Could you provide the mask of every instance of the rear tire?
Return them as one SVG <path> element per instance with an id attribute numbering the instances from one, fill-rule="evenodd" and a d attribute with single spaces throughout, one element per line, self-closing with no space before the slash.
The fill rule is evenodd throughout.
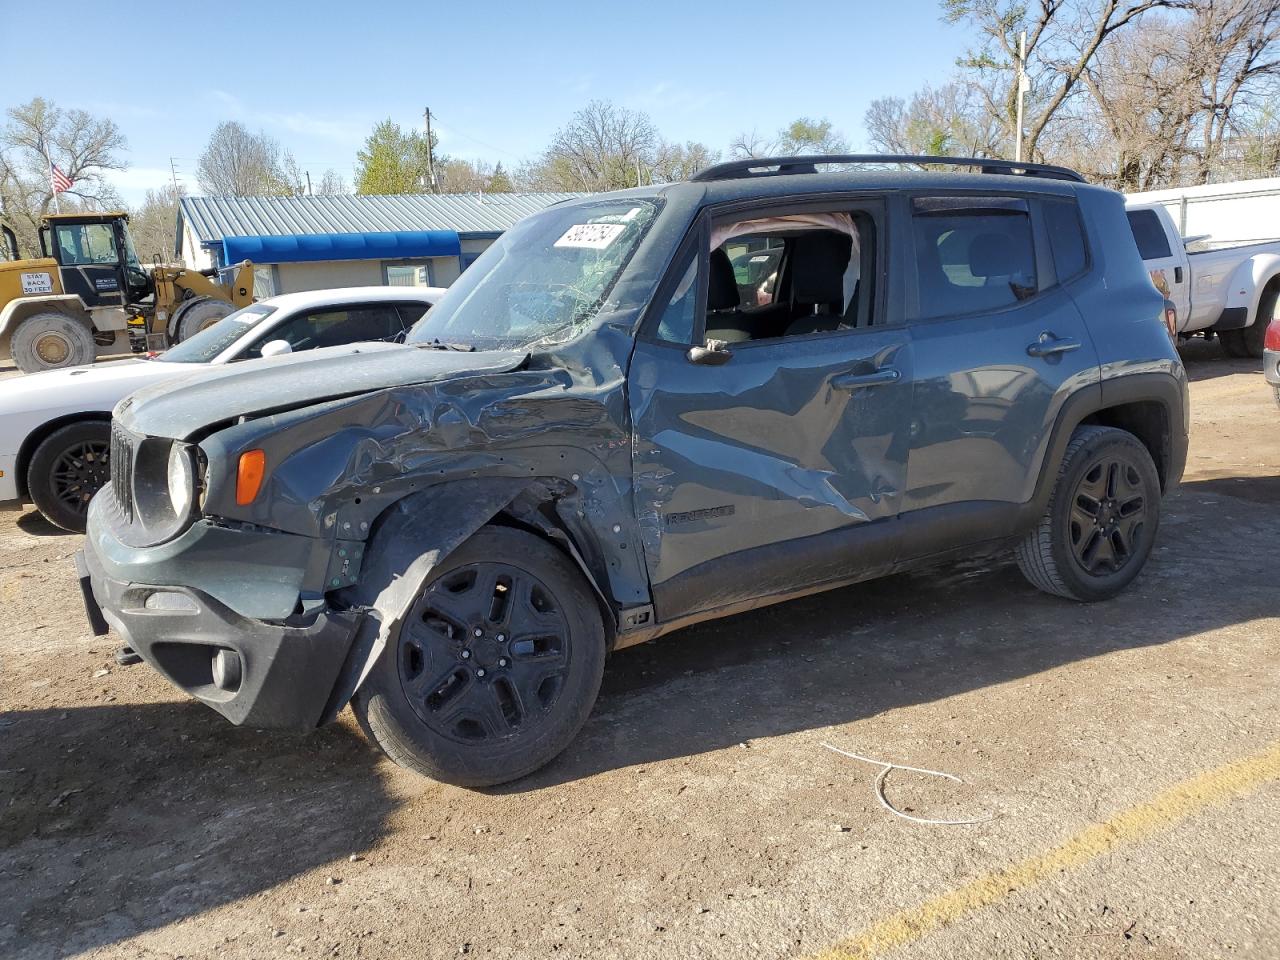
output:
<path id="1" fill-rule="evenodd" d="M 1240 358 L 1259 358 L 1263 356 L 1266 331 L 1276 313 L 1278 300 L 1280 300 L 1280 287 L 1273 287 L 1264 291 L 1260 299 L 1258 308 L 1252 323 L 1247 327 L 1241 329 L 1222 332 L 1220 336 L 1225 350 L 1230 356 Z"/>
<path id="2" fill-rule="evenodd" d="M 1120 429 L 1085 425 L 1075 430 L 1066 450 L 1045 515 L 1014 551 L 1019 568 L 1030 583 L 1046 593 L 1088 603 L 1108 599 L 1122 591 L 1141 571 L 1151 551 L 1159 525 L 1161 489 L 1157 470 L 1147 449 L 1134 435 Z"/>
<path id="3" fill-rule="evenodd" d="M 1248 356 L 1247 350 L 1244 343 L 1244 329 L 1220 331 L 1218 337 L 1224 352 L 1229 358 L 1243 358 Z"/>
<path id="4" fill-rule="evenodd" d="M 549 762 L 567 746 L 586 721 L 600 688 L 605 657 L 605 631 L 593 594 L 572 561 L 554 546 L 527 531 L 486 526 L 435 567 L 351 703 L 364 734 L 396 763 L 436 780 L 466 787 L 491 786 L 523 777 Z"/>
<path id="5" fill-rule="evenodd" d="M 85 531 L 88 504 L 93 495 L 109 481 L 110 424 L 105 421 L 83 421 L 58 428 L 41 442 L 32 456 L 27 469 L 27 483 L 28 495 L 39 511 L 51 522 L 64 530 L 81 533 Z"/>
<path id="6" fill-rule="evenodd" d="M 92 332 L 86 324 L 62 313 L 46 312 L 32 315 L 20 323 L 12 336 L 10 347 L 11 354 L 18 368 L 26 373 L 94 363 L 96 349 Z"/>
<path id="7" fill-rule="evenodd" d="M 182 311 L 177 324 L 177 342 L 185 341 L 198 332 L 211 326 L 234 311 L 234 307 L 230 303 L 210 298 L 204 298 L 193 303 Z"/>

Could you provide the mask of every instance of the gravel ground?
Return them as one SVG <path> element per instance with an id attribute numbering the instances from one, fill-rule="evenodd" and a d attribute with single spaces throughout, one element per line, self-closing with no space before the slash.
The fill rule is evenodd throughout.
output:
<path id="1" fill-rule="evenodd" d="M 1183 802 L 1152 799 L 1196 776 L 1272 748 L 1280 734 L 1280 594 L 1276 582 L 1280 519 L 1280 416 L 1254 362 L 1223 360 L 1215 344 L 1185 350 L 1194 377 L 1192 450 L 1184 487 L 1167 505 L 1159 545 L 1146 573 L 1121 599 L 1086 607 L 1039 595 L 1006 563 L 948 568 L 869 583 L 684 631 L 613 657 L 595 715 L 567 753 L 538 775 L 496 791 L 474 792 L 432 784 L 390 765 L 363 741 L 349 715 L 309 737 L 240 730 L 180 695 L 146 666 L 116 667 L 113 640 L 89 635 L 69 562 L 80 538 L 59 533 L 34 514 L 0 514 L 0 547 L 9 559 L 0 582 L 0 957 L 548 956 L 642 958 L 852 956 L 874 930 L 873 953 L 905 957 L 1280 957 L 1280 782 L 1263 761 L 1244 765 L 1246 784 L 1211 803 L 1205 797 L 1230 777 L 1214 773 Z M 889 777 L 890 799 L 919 817 L 995 817 L 973 826 L 921 826 L 890 816 L 872 792 L 876 768 L 822 750 L 821 742 L 963 777 L 963 784 L 902 772 Z M 1080 847 L 1082 832 L 1101 822 L 1106 841 Z"/>

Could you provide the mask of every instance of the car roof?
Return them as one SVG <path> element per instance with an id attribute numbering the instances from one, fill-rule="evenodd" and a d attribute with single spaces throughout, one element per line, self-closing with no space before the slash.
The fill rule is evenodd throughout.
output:
<path id="1" fill-rule="evenodd" d="M 561 205 L 579 205 L 613 199 L 658 199 L 663 198 L 691 200 L 701 204 L 716 204 L 731 201 L 834 193 L 936 190 L 941 191 L 966 190 L 1049 194 L 1069 197 L 1080 191 L 1096 191 L 1104 188 L 1072 181 L 1017 175 L 901 170 L 861 170 L 750 176 L 704 181 L 685 181 L 590 195 L 566 201 Z"/>
<path id="2" fill-rule="evenodd" d="M 433 304 L 445 293 L 445 288 L 414 286 L 369 286 L 344 287 L 280 294 L 258 302 L 286 311 L 366 302 L 405 301 Z"/>

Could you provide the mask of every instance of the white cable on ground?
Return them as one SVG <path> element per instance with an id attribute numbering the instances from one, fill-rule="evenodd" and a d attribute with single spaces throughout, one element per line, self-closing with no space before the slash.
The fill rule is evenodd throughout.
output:
<path id="1" fill-rule="evenodd" d="M 940 777 L 959 783 L 965 783 L 961 778 L 948 773 L 903 765 L 864 756 L 843 750 L 825 742 L 821 742 L 821 746 L 843 756 L 882 767 L 875 781 L 875 790 L 877 798 L 882 806 L 891 813 L 906 820 L 918 823 L 932 825 L 970 825 L 995 820 L 995 814 L 973 819 L 951 820 L 921 818 L 905 813 L 897 809 L 887 800 L 884 789 L 888 774 L 894 769 L 902 770 Z"/>

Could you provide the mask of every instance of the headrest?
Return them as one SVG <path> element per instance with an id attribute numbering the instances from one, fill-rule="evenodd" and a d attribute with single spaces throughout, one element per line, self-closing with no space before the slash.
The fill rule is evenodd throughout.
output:
<path id="1" fill-rule="evenodd" d="M 708 285 L 708 311 L 716 311 L 736 309 L 740 304 L 741 300 L 732 264 L 726 251 L 722 248 L 716 248 L 710 253 Z"/>
<path id="2" fill-rule="evenodd" d="M 1026 260 L 1025 251 L 1020 251 L 1010 236 L 1004 233 L 988 232 L 979 235 L 972 240 L 969 247 L 969 271 L 973 276 L 986 278 L 1010 276 L 1024 272 Z"/>
<path id="3" fill-rule="evenodd" d="M 847 234 L 825 231 L 799 234 L 794 241 L 792 256 L 792 285 L 795 302 L 805 304 L 821 304 L 844 303 L 844 275 L 849 265 L 853 239 Z"/>

